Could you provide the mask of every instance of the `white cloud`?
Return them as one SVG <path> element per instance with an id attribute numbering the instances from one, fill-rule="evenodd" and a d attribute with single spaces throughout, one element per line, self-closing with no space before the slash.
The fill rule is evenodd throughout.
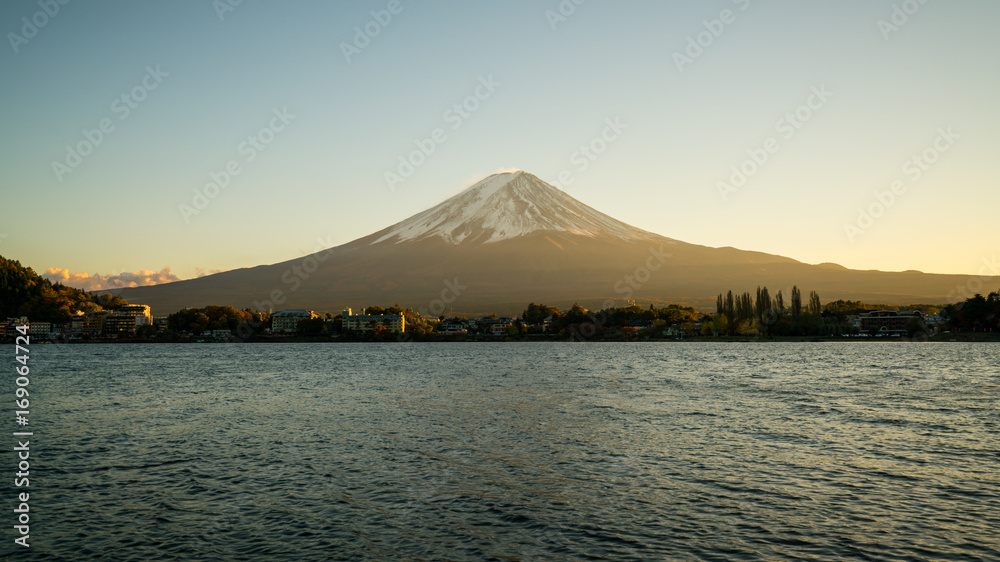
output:
<path id="1" fill-rule="evenodd" d="M 229 269 L 207 269 L 199 267 L 195 267 L 195 277 L 198 278 L 223 272 L 230 271 Z"/>
<path id="2" fill-rule="evenodd" d="M 86 272 L 73 273 L 68 269 L 50 268 L 41 276 L 52 282 L 81 289 L 87 291 L 94 291 L 106 289 L 146 286 L 179 281 L 180 279 L 171 273 L 168 265 L 158 272 L 144 270 L 136 272 L 127 272 L 106 275 L 98 274 L 91 275 Z"/>

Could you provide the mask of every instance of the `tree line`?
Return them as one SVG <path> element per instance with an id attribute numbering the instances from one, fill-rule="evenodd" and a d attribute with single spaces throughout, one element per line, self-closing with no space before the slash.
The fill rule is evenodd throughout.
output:
<path id="1" fill-rule="evenodd" d="M 242 324 L 250 325 L 254 320 L 260 320 L 260 314 L 249 309 L 239 310 L 231 306 L 222 306 L 211 305 L 201 308 L 189 308 L 167 315 L 167 329 L 176 332 L 186 332 L 194 334 L 199 334 L 208 330 L 227 330 L 234 331 Z"/>
<path id="2" fill-rule="evenodd" d="M 629 330 L 637 327 L 652 328 L 652 336 L 672 326 L 682 325 L 689 331 L 700 322 L 702 335 L 822 336 L 857 332 L 847 317 L 875 310 L 918 310 L 928 315 L 940 313 L 946 328 L 957 331 L 1000 331 L 1000 290 L 986 295 L 977 294 L 961 303 L 945 306 L 920 304 L 903 307 L 888 305 L 869 305 L 859 301 L 839 300 L 823 305 L 818 294 L 811 290 L 806 301 L 796 285 L 786 297 L 781 290 L 772 296 L 767 287 L 758 287 L 754 295 L 750 292 L 717 294 L 716 315 L 702 316 L 693 308 L 674 304 L 659 308 L 651 304 L 648 309 L 635 305 L 591 311 L 575 303 L 567 312 L 544 304 L 530 303 L 515 323 L 513 335 L 528 333 L 549 318 L 549 330 L 565 335 L 579 333 L 584 327 L 589 335 L 601 335 L 613 330 Z M 130 303 L 112 294 L 98 295 L 49 281 L 18 262 L 0 256 L 0 318 L 26 316 L 35 321 L 64 324 L 80 313 L 112 310 Z M 168 317 L 169 331 L 195 333 L 224 329 L 251 335 L 261 333 L 270 325 L 266 314 L 249 309 L 238 310 L 231 306 L 209 306 L 178 311 Z M 436 331 L 444 318 L 423 318 L 418 312 L 396 305 L 388 307 L 372 306 L 365 311 L 370 314 L 404 314 L 408 331 L 422 335 Z M 341 331 L 340 317 L 327 313 L 325 317 L 301 323 L 300 334 L 319 335 Z"/>
<path id="3" fill-rule="evenodd" d="M 702 327 L 702 335 L 757 336 L 761 335 L 784 336 L 822 336 L 851 332 L 852 325 L 845 325 L 846 318 L 838 318 L 825 309 L 817 292 L 811 291 L 804 304 L 801 290 L 793 285 L 786 305 L 785 296 L 780 289 L 772 298 L 767 287 L 758 286 L 754 295 L 748 292 L 734 295 L 732 291 L 717 296 L 716 313 L 710 322 L 705 322 Z"/>
<path id="4" fill-rule="evenodd" d="M 651 331 L 650 335 L 659 336 L 670 326 L 685 325 L 692 330 L 701 317 L 696 309 L 675 304 L 659 308 L 651 303 L 647 309 L 634 304 L 624 307 L 611 307 L 596 311 L 589 310 L 576 303 L 564 313 L 557 308 L 531 302 L 520 317 L 526 325 L 522 333 L 540 332 L 541 328 L 531 328 L 549 318 L 551 323 L 548 331 L 576 339 L 607 335 L 611 331 L 627 331 L 643 328 Z"/>
<path id="5" fill-rule="evenodd" d="M 96 312 L 115 309 L 129 303 L 115 295 L 107 294 L 97 295 L 50 281 L 34 272 L 32 268 L 23 266 L 16 260 L 9 260 L 0 255 L 0 319 L 25 316 L 34 321 L 62 324 L 70 321 L 79 312 Z"/>
<path id="6" fill-rule="evenodd" d="M 1000 289 L 985 297 L 978 293 L 964 302 L 945 306 L 941 313 L 949 328 L 955 331 L 978 332 L 993 332 L 1000 331 Z"/>

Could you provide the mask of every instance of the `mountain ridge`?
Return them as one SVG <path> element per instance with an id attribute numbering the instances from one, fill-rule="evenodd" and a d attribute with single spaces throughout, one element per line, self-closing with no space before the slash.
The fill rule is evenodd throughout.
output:
<path id="1" fill-rule="evenodd" d="M 458 284 L 466 288 L 446 303 L 455 314 L 491 313 L 517 314 L 531 301 L 565 308 L 575 302 L 590 308 L 602 308 L 609 300 L 621 304 L 629 300 L 661 304 L 675 303 L 714 311 L 715 295 L 730 290 L 751 292 L 759 285 L 788 294 L 793 285 L 818 292 L 824 300 L 845 299 L 887 304 L 946 303 L 965 297 L 953 294 L 956 286 L 965 285 L 969 276 L 850 270 L 836 264 L 809 265 L 783 256 L 728 247 L 716 248 L 684 242 L 634 227 L 595 210 L 525 171 L 493 174 L 441 203 L 369 235 L 303 257 L 168 284 L 117 290 L 122 297 L 164 312 L 211 304 L 268 309 L 303 308 L 336 313 L 347 307 L 398 304 L 418 310 L 444 300 L 446 286 Z M 984 282 L 1000 284 L 1000 276 Z"/>

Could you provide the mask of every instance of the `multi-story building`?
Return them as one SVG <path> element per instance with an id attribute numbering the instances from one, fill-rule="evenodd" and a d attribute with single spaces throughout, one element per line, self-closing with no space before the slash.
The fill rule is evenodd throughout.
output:
<path id="1" fill-rule="evenodd" d="M 446 321 L 439 326 L 438 331 L 445 334 L 467 334 L 468 332 L 467 326 L 461 322 L 450 322 Z"/>
<path id="2" fill-rule="evenodd" d="M 277 333 L 293 333 L 298 331 L 299 325 L 303 320 L 310 320 L 320 317 L 316 312 L 299 309 L 294 310 L 286 310 L 275 313 L 271 317 L 271 331 Z"/>
<path id="3" fill-rule="evenodd" d="M 75 335 L 79 335 L 83 333 L 86 324 L 87 318 L 87 314 L 79 313 L 72 318 L 69 326 L 71 334 Z"/>
<path id="4" fill-rule="evenodd" d="M 117 309 L 106 317 L 103 328 L 103 333 L 107 335 L 134 335 L 139 327 L 152 324 L 152 317 L 150 311 L 150 307 L 146 305 L 125 305 Z"/>
<path id="5" fill-rule="evenodd" d="M 115 309 L 114 316 L 126 316 L 134 319 L 136 329 L 142 326 L 152 325 L 153 321 L 150 307 L 146 305 L 126 305 Z"/>
<path id="6" fill-rule="evenodd" d="M 165 331 L 168 327 L 168 320 L 169 316 L 164 315 L 162 316 L 157 316 L 153 317 L 153 326 L 159 331 Z"/>
<path id="7" fill-rule="evenodd" d="M 352 309 L 348 308 L 343 311 L 342 316 L 342 329 L 346 331 L 352 331 L 365 332 L 374 331 L 377 327 L 381 326 L 393 333 L 401 333 L 405 332 L 405 317 L 401 314 L 368 315 L 363 313 L 356 315 L 352 313 Z"/>
<path id="8" fill-rule="evenodd" d="M 106 320 L 112 313 L 108 311 L 100 311 L 87 313 L 83 325 L 82 334 L 88 336 L 98 336 L 104 334 L 104 325 Z"/>
<path id="9" fill-rule="evenodd" d="M 5 326 L 4 335 L 11 338 L 21 334 L 17 331 L 17 327 L 22 326 L 29 326 L 30 331 L 30 323 L 27 317 L 12 317 L 8 318 Z"/>
<path id="10" fill-rule="evenodd" d="M 30 336 L 41 339 L 46 339 L 50 337 L 52 330 L 52 324 L 48 322 L 30 322 L 29 331 Z"/>
<path id="11" fill-rule="evenodd" d="M 108 336 L 125 336 L 134 335 L 136 331 L 135 319 L 130 316 L 111 313 L 105 319 L 101 334 Z"/>
<path id="12" fill-rule="evenodd" d="M 905 335 L 907 331 L 906 326 L 909 321 L 915 318 L 922 319 L 923 315 L 918 311 L 898 311 L 883 310 L 864 313 L 860 314 L 860 327 L 861 333 L 872 335 Z"/>

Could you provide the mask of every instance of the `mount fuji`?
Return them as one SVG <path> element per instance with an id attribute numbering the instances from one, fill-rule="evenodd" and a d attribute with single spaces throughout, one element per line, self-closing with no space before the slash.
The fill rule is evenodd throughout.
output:
<path id="1" fill-rule="evenodd" d="M 402 242 L 424 240 L 437 237 L 452 244 L 471 243 L 490 244 L 540 232 L 563 233 L 587 237 L 638 241 L 663 239 L 662 237 L 641 230 L 616 220 L 585 205 L 532 175 L 521 171 L 491 175 L 460 194 L 428 210 L 387 229 L 374 243 L 387 241 Z"/>
<path id="2" fill-rule="evenodd" d="M 494 174 L 438 205 L 366 237 L 290 261 L 230 271 L 184 281 L 115 291 L 129 301 L 149 305 L 159 314 L 212 304 L 275 310 L 299 308 L 336 313 L 347 307 L 397 304 L 419 310 L 443 309 L 445 314 L 517 314 L 531 301 L 562 307 L 577 303 L 589 308 L 624 305 L 629 300 L 656 304 L 679 303 L 714 312 L 715 295 L 727 291 L 753 291 L 758 284 L 789 295 L 793 283 L 804 290 L 816 290 L 824 300 L 846 299 L 889 304 L 942 303 L 958 300 L 953 291 L 967 281 L 966 276 L 850 270 L 834 264 L 809 265 L 786 257 L 751 251 L 694 245 L 636 228 L 591 208 L 525 171 Z"/>

